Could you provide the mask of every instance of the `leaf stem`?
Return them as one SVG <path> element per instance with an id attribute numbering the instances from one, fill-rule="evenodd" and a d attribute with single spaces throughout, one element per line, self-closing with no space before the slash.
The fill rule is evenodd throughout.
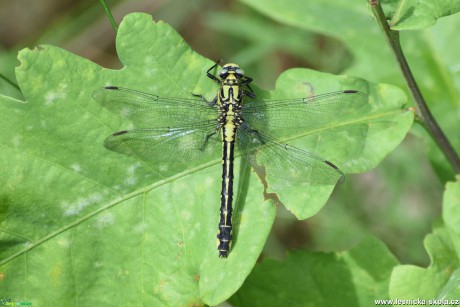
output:
<path id="1" fill-rule="evenodd" d="M 417 112 L 418 116 L 422 119 L 424 126 L 434 139 L 445 156 L 450 163 L 456 175 L 460 173 L 460 159 L 456 152 L 443 132 L 431 113 L 409 67 L 401 47 L 399 39 L 399 32 L 390 29 L 379 0 L 369 0 L 370 5 L 374 15 L 375 16 L 398 63 L 405 80 L 407 86 L 412 96 L 418 107 Z"/>
<path id="2" fill-rule="evenodd" d="M 107 16 L 116 34 L 118 31 L 118 27 L 109 8 L 105 0 L 100 0 L 101 4 L 102 5 Z"/>
<path id="3" fill-rule="evenodd" d="M 20 91 L 20 89 L 18 85 L 12 81 L 2 74 L 0 72 L 0 78 L 2 79 L 9 84 L 15 88 L 19 91 Z"/>

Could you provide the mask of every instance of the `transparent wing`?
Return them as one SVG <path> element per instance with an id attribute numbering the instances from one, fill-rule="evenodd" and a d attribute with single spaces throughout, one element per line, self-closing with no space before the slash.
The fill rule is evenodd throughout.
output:
<path id="1" fill-rule="evenodd" d="M 94 91 L 93 98 L 103 106 L 111 111 L 124 118 L 130 119 L 137 128 L 171 127 L 182 126 L 187 123 L 191 124 L 198 123 L 208 120 L 215 119 L 217 112 L 215 108 L 207 106 L 205 102 L 199 99 L 187 98 L 162 97 L 130 89 L 112 86 L 101 88 Z"/>
<path id="2" fill-rule="evenodd" d="M 192 160 L 210 160 L 219 157 L 221 148 L 217 130 L 213 124 L 204 124 L 200 126 L 197 125 L 193 128 L 155 128 L 126 130 L 117 132 L 108 137 L 104 142 L 104 146 L 108 149 L 116 152 L 136 157 L 145 161 L 185 163 Z"/>
<path id="3" fill-rule="evenodd" d="M 252 127 L 259 130 L 310 128 L 322 126 L 326 124 L 332 123 L 342 118 L 352 115 L 368 104 L 368 96 L 362 92 L 351 90 L 334 92 L 314 96 L 295 99 L 290 99 L 259 101 L 253 101 L 250 99 L 245 99 L 243 109 L 243 116 L 247 123 Z"/>
<path id="4" fill-rule="evenodd" d="M 256 172 L 284 180 L 290 182 L 307 182 L 313 184 L 325 185 L 334 184 L 343 179 L 344 175 L 334 164 L 316 155 L 281 142 L 269 136 L 252 129 L 245 125 L 241 125 L 237 133 L 237 138 L 239 149 L 248 160 Z"/>

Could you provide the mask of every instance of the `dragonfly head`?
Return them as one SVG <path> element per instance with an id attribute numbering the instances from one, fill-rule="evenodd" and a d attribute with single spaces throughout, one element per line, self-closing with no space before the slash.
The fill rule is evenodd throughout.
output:
<path id="1" fill-rule="evenodd" d="M 225 79 L 231 74 L 235 76 L 238 79 L 242 78 L 244 75 L 244 71 L 241 69 L 240 69 L 239 65 L 232 63 L 228 63 L 223 66 L 223 68 L 219 74 L 220 78 Z"/>

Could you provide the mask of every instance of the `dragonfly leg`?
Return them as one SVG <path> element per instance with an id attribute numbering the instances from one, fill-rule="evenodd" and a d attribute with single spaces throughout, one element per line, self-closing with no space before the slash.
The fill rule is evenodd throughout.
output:
<path id="1" fill-rule="evenodd" d="M 205 139 L 200 149 L 202 151 L 204 151 L 206 147 L 208 144 L 210 138 L 215 135 L 217 131 L 213 131 L 215 132 L 212 132 L 205 136 Z"/>
<path id="2" fill-rule="evenodd" d="M 241 85 L 245 86 L 250 90 L 248 91 L 244 90 L 244 94 L 249 97 L 252 98 L 256 98 L 256 96 L 253 90 L 250 86 L 249 84 L 253 81 L 253 79 L 249 77 L 245 76 L 241 79 Z"/>
<path id="3" fill-rule="evenodd" d="M 266 143 L 263 138 L 263 137 L 259 132 L 258 130 L 250 128 L 247 124 L 248 123 L 244 122 L 241 127 L 246 135 L 245 137 L 246 139 L 249 135 L 251 139 L 252 138 L 250 141 L 251 144 L 254 144 L 254 140 L 260 144 L 258 145 L 263 145 Z"/>
<path id="4" fill-rule="evenodd" d="M 260 143 L 261 145 L 265 144 L 265 141 L 263 140 L 261 135 L 258 130 L 252 129 L 250 129 L 250 132 L 253 133 L 253 134 L 257 139 Z"/>
<path id="5" fill-rule="evenodd" d="M 243 90 L 244 94 L 245 95 L 249 97 L 254 99 L 255 97 L 256 99 L 256 95 L 255 94 L 252 90 L 253 89 L 249 87 L 249 85 L 246 86 L 250 89 L 250 91 Z"/>
<path id="6" fill-rule="evenodd" d="M 241 81 L 241 85 L 245 85 L 249 87 L 251 90 L 252 93 L 252 90 L 249 85 L 253 80 L 251 77 L 243 76 L 245 77 L 242 77 Z"/>
<path id="7" fill-rule="evenodd" d="M 216 68 L 222 61 L 223 60 L 219 60 L 217 61 L 216 61 L 214 65 L 210 68 L 208 69 L 206 73 L 207 73 L 207 77 L 220 84 L 221 82 L 221 80 L 214 75 L 210 73 L 210 71 Z"/>
<path id="8" fill-rule="evenodd" d="M 216 105 L 217 101 L 217 95 L 212 101 L 208 101 L 204 96 L 200 94 L 196 94 L 192 93 L 193 96 L 198 97 L 209 107 L 212 107 Z"/>

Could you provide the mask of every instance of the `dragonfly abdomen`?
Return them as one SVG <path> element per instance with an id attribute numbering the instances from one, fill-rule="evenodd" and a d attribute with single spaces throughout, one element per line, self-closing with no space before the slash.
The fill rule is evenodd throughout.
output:
<path id="1" fill-rule="evenodd" d="M 231 246 L 232 236 L 232 218 L 233 186 L 233 182 L 234 176 L 233 172 L 235 135 L 236 131 L 236 127 L 232 125 L 222 127 L 222 179 L 221 202 L 220 211 L 219 234 L 217 235 L 219 256 L 223 258 L 227 257 Z"/>

